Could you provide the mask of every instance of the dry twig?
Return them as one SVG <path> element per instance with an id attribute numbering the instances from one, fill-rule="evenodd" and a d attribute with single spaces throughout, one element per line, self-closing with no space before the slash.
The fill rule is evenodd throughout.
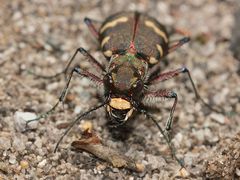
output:
<path id="1" fill-rule="evenodd" d="M 143 172 L 144 170 L 144 165 L 136 162 L 130 158 L 103 144 L 102 142 L 96 134 L 87 130 L 85 131 L 84 131 L 82 136 L 79 140 L 72 142 L 71 146 L 76 150 L 83 150 L 88 152 L 96 156 L 101 159 L 110 163 L 115 167 L 120 168 L 125 168 L 138 172 Z"/>

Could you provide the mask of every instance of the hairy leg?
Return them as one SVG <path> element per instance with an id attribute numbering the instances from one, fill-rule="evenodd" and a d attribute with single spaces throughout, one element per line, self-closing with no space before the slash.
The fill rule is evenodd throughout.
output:
<path id="1" fill-rule="evenodd" d="M 177 76 L 182 73 L 187 74 L 188 78 L 190 81 L 191 85 L 193 89 L 197 100 L 199 100 L 206 106 L 211 110 L 216 112 L 219 113 L 225 113 L 224 110 L 220 109 L 221 110 L 212 107 L 211 105 L 205 102 L 198 92 L 196 87 L 193 81 L 189 70 L 185 67 L 181 68 L 171 71 L 159 74 L 159 75 L 154 77 L 153 79 L 149 79 L 148 84 L 153 84 L 168 80 Z"/>
<path id="2" fill-rule="evenodd" d="M 147 118 L 151 119 L 157 127 L 163 136 L 167 143 L 171 152 L 172 156 L 178 163 L 181 167 L 182 170 L 184 168 L 185 169 L 183 161 L 179 159 L 176 155 L 176 151 L 174 146 L 172 144 L 167 136 L 164 132 L 164 131 L 152 115 L 149 114 L 146 110 L 142 109 L 140 111 L 147 116 Z"/>
<path id="3" fill-rule="evenodd" d="M 147 92 L 145 95 L 144 100 L 143 98 L 143 103 L 149 99 L 152 100 L 150 99 L 159 98 L 167 98 L 174 99 L 174 102 L 171 109 L 169 117 L 166 124 L 165 130 L 170 131 L 172 127 L 173 119 L 174 112 L 176 107 L 178 98 L 177 99 L 177 94 L 175 92 L 168 90 L 156 90 L 158 91 L 151 92 Z"/>
<path id="4" fill-rule="evenodd" d="M 93 74 L 88 72 L 89 71 L 84 71 L 80 69 L 80 67 L 76 66 L 78 67 L 73 68 L 73 69 L 70 74 L 66 84 L 61 93 L 56 104 L 49 110 L 46 112 L 40 115 L 36 118 L 34 119 L 28 120 L 26 125 L 33 121 L 37 121 L 43 118 L 45 118 L 49 115 L 53 113 L 56 108 L 59 104 L 59 103 L 63 102 L 65 97 L 74 73 L 76 73 L 81 76 L 90 79 L 92 81 L 101 85 L 103 85 L 103 83 L 101 79 Z"/>

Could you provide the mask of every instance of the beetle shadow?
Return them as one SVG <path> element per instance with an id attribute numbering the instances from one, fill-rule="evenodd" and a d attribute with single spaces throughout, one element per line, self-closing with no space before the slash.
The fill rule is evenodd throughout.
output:
<path id="1" fill-rule="evenodd" d="M 107 119 L 106 126 L 107 127 L 110 134 L 112 138 L 112 139 L 120 141 L 126 141 L 130 136 L 134 130 L 133 122 L 136 117 L 136 116 L 134 117 L 130 120 L 125 123 L 121 124 L 116 124 L 109 120 L 109 117 L 107 113 L 106 116 Z"/>
<path id="2" fill-rule="evenodd" d="M 109 120 L 110 118 L 107 112 L 106 115 L 106 120 L 107 118 L 106 127 L 107 127 L 110 134 L 113 139 L 119 141 L 123 141 L 123 142 L 129 139 L 130 136 L 132 136 L 133 132 L 134 131 L 136 127 L 136 122 L 134 121 L 140 118 L 138 117 L 142 114 L 138 113 L 134 114 L 134 116 L 130 119 L 124 123 L 122 124 L 117 124 L 112 121 Z M 159 108 L 155 107 L 151 107 L 145 106 L 144 107 L 148 112 L 153 113 L 159 112 Z"/>

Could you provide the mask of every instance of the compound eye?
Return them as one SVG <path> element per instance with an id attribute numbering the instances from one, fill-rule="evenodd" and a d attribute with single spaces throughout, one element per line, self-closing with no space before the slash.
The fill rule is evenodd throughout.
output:
<path id="1" fill-rule="evenodd" d="M 104 82 L 107 84 L 113 84 L 113 80 L 111 75 L 110 74 L 106 74 L 104 77 Z"/>
<path id="2" fill-rule="evenodd" d="M 136 88 L 137 87 L 137 83 L 134 83 L 133 86 L 133 88 Z"/>
<path id="3" fill-rule="evenodd" d="M 111 84 L 113 84 L 113 79 L 111 75 L 109 73 L 108 78 L 108 82 Z"/>
<path id="4" fill-rule="evenodd" d="M 139 80 L 135 82 L 132 86 L 133 88 L 137 90 L 141 90 L 143 86 L 143 84 L 141 80 Z"/>

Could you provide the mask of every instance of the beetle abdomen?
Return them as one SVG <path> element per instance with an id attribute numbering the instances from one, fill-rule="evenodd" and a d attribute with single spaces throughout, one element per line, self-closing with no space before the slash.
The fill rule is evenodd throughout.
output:
<path id="1" fill-rule="evenodd" d="M 109 58 L 112 54 L 119 53 L 119 51 L 129 51 L 137 53 L 143 56 L 150 64 L 154 64 L 158 62 L 167 52 L 168 48 L 168 35 L 163 25 L 162 25 L 153 18 L 146 15 L 132 12 L 122 12 L 111 16 L 104 22 L 99 31 L 101 47 L 105 56 Z"/>

